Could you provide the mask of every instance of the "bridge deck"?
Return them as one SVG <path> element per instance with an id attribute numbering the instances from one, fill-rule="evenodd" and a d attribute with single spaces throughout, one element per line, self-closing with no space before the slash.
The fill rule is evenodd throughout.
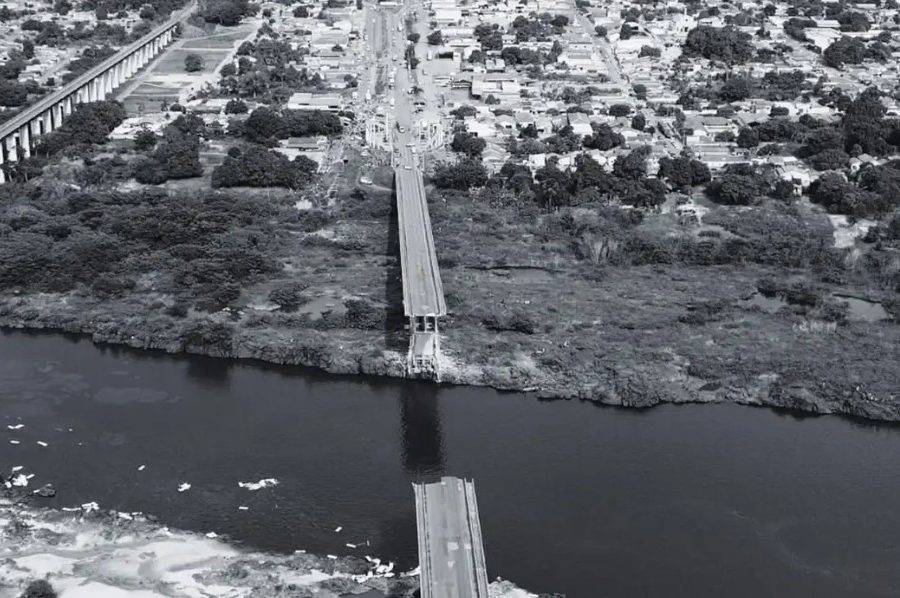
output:
<path id="1" fill-rule="evenodd" d="M 446 307 L 441 279 L 435 251 L 430 220 L 421 172 L 417 167 L 398 166 L 396 170 L 396 185 L 401 263 L 402 270 L 404 311 L 407 316 L 442 316 L 446 314 Z"/>
<path id="2" fill-rule="evenodd" d="M 425 484 L 414 484 L 415 491 L 419 549 L 421 598 L 488 598 L 487 579 L 480 526 L 473 482 L 453 477 L 443 477 L 440 482 Z"/>

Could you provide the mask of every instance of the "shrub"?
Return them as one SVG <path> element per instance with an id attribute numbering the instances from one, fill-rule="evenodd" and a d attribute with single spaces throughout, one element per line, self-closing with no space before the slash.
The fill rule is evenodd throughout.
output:
<path id="1" fill-rule="evenodd" d="M 230 99 L 226 104 L 224 110 L 225 114 L 243 114 L 248 112 L 248 106 L 243 100 L 239 99 Z"/>
<path id="2" fill-rule="evenodd" d="M 147 129 L 140 129 L 135 136 L 134 143 L 136 151 L 145 151 L 151 149 L 156 146 L 158 140 L 156 134 Z"/>
<path id="3" fill-rule="evenodd" d="M 269 301 L 277 304 L 282 311 L 290 312 L 295 310 L 304 303 L 303 293 L 309 286 L 307 283 L 299 281 L 285 281 L 275 285 L 267 297 Z"/>
<path id="4" fill-rule="evenodd" d="M 197 72 L 203 70 L 204 62 L 201 56 L 194 53 L 190 53 L 185 57 L 184 61 L 184 65 L 185 71 L 190 72 Z"/>
<path id="5" fill-rule="evenodd" d="M 57 594 L 48 581 L 44 580 L 38 580 L 30 582 L 25 591 L 19 598 L 57 598 Z"/>

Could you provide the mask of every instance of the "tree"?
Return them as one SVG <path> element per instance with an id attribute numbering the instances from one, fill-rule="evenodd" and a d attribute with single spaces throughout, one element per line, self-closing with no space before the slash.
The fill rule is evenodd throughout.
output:
<path id="1" fill-rule="evenodd" d="M 35 54 L 35 45 L 33 41 L 29 39 L 25 39 L 22 43 L 22 54 L 25 59 L 30 59 L 34 58 Z"/>
<path id="2" fill-rule="evenodd" d="M 745 62 L 753 56 L 753 48 L 750 35 L 744 33 L 733 27 L 720 28 L 702 25 L 691 30 L 688 34 L 683 46 L 683 54 L 688 57 L 700 56 L 712 60 L 717 60 L 730 64 L 740 64 Z"/>
<path id="3" fill-rule="evenodd" d="M 636 113 L 632 119 L 631 123 L 631 127 L 636 130 L 641 131 L 645 129 L 646 123 L 646 118 L 643 113 Z"/>
<path id="4" fill-rule="evenodd" d="M 297 18 L 309 18 L 309 12 L 306 6 L 301 5 L 294 8 L 292 12 L 293 16 Z"/>
<path id="5" fill-rule="evenodd" d="M 633 90 L 637 99 L 642 100 L 642 101 L 647 99 L 647 88 L 645 84 L 638 83 L 638 84 L 633 85 Z"/>
<path id="6" fill-rule="evenodd" d="M 248 106 L 243 100 L 239 99 L 230 99 L 226 104 L 223 111 L 227 114 L 244 114 L 248 112 Z"/>
<path id="7" fill-rule="evenodd" d="M 638 57 L 640 58 L 645 57 L 657 58 L 661 56 L 661 50 L 658 48 L 653 46 L 643 45 L 640 50 Z"/>
<path id="8" fill-rule="evenodd" d="M 145 151 L 151 149 L 157 145 L 157 135 L 148 129 L 142 129 L 136 133 L 134 140 L 135 149 L 138 151 Z"/>
<path id="9" fill-rule="evenodd" d="M 749 97 L 752 91 L 752 82 L 749 78 L 742 76 L 733 76 L 726 81 L 719 90 L 718 95 L 721 100 L 728 102 L 734 102 L 743 100 Z"/>
<path id="10" fill-rule="evenodd" d="M 607 151 L 624 143 L 624 137 L 620 134 L 616 132 L 607 124 L 592 124 L 593 133 L 589 136 L 585 136 L 583 142 L 584 147 L 590 149 L 598 149 L 602 151 Z"/>
<path id="11" fill-rule="evenodd" d="M 57 594 L 48 581 L 44 580 L 38 580 L 30 582 L 24 593 L 19 598 L 57 598 Z"/>
<path id="12" fill-rule="evenodd" d="M 258 187 L 284 187 L 292 189 L 300 189 L 310 182 L 318 167 L 316 163 L 304 156 L 298 156 L 292 161 L 283 155 L 258 145 L 247 147 L 239 156 L 227 156 L 222 164 L 213 170 L 211 182 L 214 188 L 243 186 Z"/>
<path id="13" fill-rule="evenodd" d="M 184 63 L 185 71 L 190 72 L 197 72 L 203 70 L 204 62 L 201 56 L 194 53 L 190 53 L 185 56 Z"/>
<path id="14" fill-rule="evenodd" d="M 749 149 L 758 146 L 760 141 L 760 136 L 755 127 L 749 127 L 745 126 L 740 129 L 736 141 L 738 147 Z"/>
<path id="15" fill-rule="evenodd" d="M 418 43 L 420 39 L 420 34 L 416 32 L 414 32 L 407 35 L 407 39 L 412 43 Z"/>
<path id="16" fill-rule="evenodd" d="M 473 158 L 480 155 L 486 146 L 486 141 L 473 134 L 469 133 L 460 132 L 455 134 L 451 144 L 451 149 L 456 152 L 463 153 L 469 157 Z"/>
<path id="17" fill-rule="evenodd" d="M 283 134 L 285 129 L 285 125 L 280 115 L 272 108 L 265 106 L 260 106 L 252 111 L 246 121 L 244 122 L 243 131 L 245 137 L 252 141 L 261 142 L 271 138 L 280 138 Z"/>
<path id="18" fill-rule="evenodd" d="M 614 104 L 609 107 L 609 115 L 616 117 L 621 117 L 628 116 L 631 112 L 632 109 L 630 105 L 626 104 Z"/>
<path id="19" fill-rule="evenodd" d="M 830 170 L 837 170 L 849 167 L 850 157 L 843 149 L 827 149 L 811 157 L 809 161 L 814 168 L 819 171 Z"/>
<path id="20" fill-rule="evenodd" d="M 170 179 L 179 179 L 196 177 L 202 175 L 203 171 L 199 158 L 199 140 L 196 136 L 183 133 L 176 128 L 171 126 L 166 128 L 162 140 L 158 145 L 150 161 L 141 163 L 135 171 L 135 177 L 138 182 L 149 184 L 157 184 Z"/>
<path id="21" fill-rule="evenodd" d="M 658 177 L 666 179 L 673 187 L 683 189 L 709 182 L 711 178 L 709 169 L 703 162 L 684 156 L 671 159 L 666 157 L 660 158 Z"/>
<path id="22" fill-rule="evenodd" d="M 53 6 L 53 11 L 61 15 L 65 15 L 69 13 L 73 8 L 72 4 L 65 0 L 57 0 Z"/>
<path id="23" fill-rule="evenodd" d="M 427 43 L 434 46 L 443 45 L 443 39 L 442 34 L 440 30 L 436 30 L 431 32 L 427 37 Z"/>
<path id="24" fill-rule="evenodd" d="M 209 0 L 201 11 L 201 15 L 206 22 L 219 24 L 225 26 L 234 26 L 240 23 L 243 16 L 251 12 L 250 3 L 246 0 Z"/>
<path id="25" fill-rule="evenodd" d="M 465 158 L 451 164 L 443 163 L 437 166 L 432 180 L 438 188 L 446 189 L 467 190 L 471 188 L 484 186 L 487 182 L 489 176 L 480 160 Z"/>
<path id="26" fill-rule="evenodd" d="M 726 205 L 750 205 L 755 202 L 760 193 L 759 185 L 753 176 L 727 173 L 711 182 L 706 188 L 706 193 L 714 202 Z"/>
<path id="27" fill-rule="evenodd" d="M 862 13 L 854 11 L 844 11 L 837 16 L 837 20 L 840 24 L 841 31 L 852 32 L 861 32 L 868 31 L 871 25 L 869 19 Z"/>
<path id="28" fill-rule="evenodd" d="M 842 37 L 836 40 L 823 51 L 823 60 L 826 65 L 839 69 L 845 64 L 861 64 L 867 55 L 865 44 L 858 38 Z"/>
<path id="29" fill-rule="evenodd" d="M 0 80 L 0 105 L 7 107 L 18 107 L 26 104 L 28 95 L 28 87 L 16 81 Z"/>
<path id="30" fill-rule="evenodd" d="M 617 176 L 621 178 L 636 180 L 645 177 L 647 169 L 646 161 L 651 152 L 650 146 L 642 146 L 632 150 L 628 155 L 617 157 L 613 164 L 613 173 Z"/>

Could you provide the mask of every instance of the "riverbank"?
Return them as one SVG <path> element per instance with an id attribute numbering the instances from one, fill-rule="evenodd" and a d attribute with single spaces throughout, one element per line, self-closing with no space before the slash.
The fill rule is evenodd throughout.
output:
<path id="1" fill-rule="evenodd" d="M 169 529 L 142 514 L 100 510 L 93 502 L 66 512 L 27 508 L 10 504 L 0 504 L 0 598 L 16 598 L 35 580 L 46 580 L 62 598 L 139 598 L 205 596 L 276 596 L 290 588 L 291 595 L 313 595 L 328 598 L 361 594 L 373 598 L 413 596 L 418 587 L 417 576 L 384 571 L 388 567 L 355 557 L 330 558 L 298 552 L 290 556 L 253 552 L 232 546 L 212 533 L 205 535 Z"/>
<path id="2" fill-rule="evenodd" d="M 418 572 L 399 573 L 393 572 L 393 563 L 382 563 L 376 558 L 318 556 L 299 551 L 289 555 L 254 552 L 235 547 L 211 532 L 205 535 L 170 529 L 142 514 L 100 510 L 93 502 L 64 512 L 15 506 L 2 498 L 0 507 L 0 598 L 18 598 L 33 583 L 44 581 L 62 598 L 239 597 L 288 595 L 327 598 L 362 596 L 366 598 L 403 598 L 418 595 Z M 491 598 L 537 598 L 509 582 L 495 581 L 490 586 Z"/>
<path id="3" fill-rule="evenodd" d="M 727 402 L 900 422 L 900 330 L 895 293 L 888 286 L 895 270 L 889 250 L 872 247 L 848 251 L 834 249 L 834 232 L 826 214 L 811 206 L 770 203 L 752 209 L 711 207 L 702 225 L 681 225 L 672 212 L 637 217 L 615 207 L 573 208 L 542 214 L 520 204 L 498 205 L 460 193 L 430 192 L 430 209 L 449 314 L 441 323 L 441 381 L 643 409 L 661 403 Z M 296 193 L 165 193 L 157 189 L 87 193 L 31 189 L 36 197 L 11 193 L 7 210 L 0 217 L 0 327 L 49 330 L 89 335 L 95 342 L 319 368 L 330 373 L 404 377 L 407 345 L 390 170 L 372 173 L 377 185 L 343 189 L 335 206 L 298 210 Z"/>
<path id="4" fill-rule="evenodd" d="M 603 293 L 593 284 L 572 285 L 567 299 L 546 308 L 554 312 L 568 304 L 605 313 L 595 320 L 547 324 L 542 332 L 488 329 L 458 306 L 442 332 L 442 382 L 528 392 L 547 399 L 577 399 L 622 407 L 645 408 L 660 404 L 729 402 L 794 410 L 817 414 L 836 414 L 882 421 L 900 421 L 898 350 L 898 326 L 859 322 L 829 325 L 785 309 L 772 313 L 740 298 L 753 295 L 753 282 L 761 271 L 721 271 L 719 276 L 687 270 L 665 274 L 651 268 L 608 273 L 605 283 L 613 290 Z M 0 298 L 0 327 L 43 330 L 89 335 L 94 342 L 149 349 L 313 367 L 335 374 L 405 377 L 405 348 L 401 333 L 386 334 L 384 329 L 321 325 L 327 317 L 250 310 L 175 318 L 157 312 L 149 316 L 132 304 L 97 300 L 88 296 L 43 294 Z M 500 293 L 485 277 L 502 287 L 517 279 L 508 268 L 468 278 L 472 293 Z M 551 272 L 542 283 L 526 282 L 532 294 L 553 295 L 559 283 Z M 449 271 L 448 286 L 460 284 L 458 269 Z M 697 295 L 708 298 L 699 304 L 691 299 Z M 686 316 L 698 319 L 686 324 Z"/>

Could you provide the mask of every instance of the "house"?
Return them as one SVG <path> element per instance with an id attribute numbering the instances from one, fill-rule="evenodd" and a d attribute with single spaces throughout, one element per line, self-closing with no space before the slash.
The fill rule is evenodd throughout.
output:
<path id="1" fill-rule="evenodd" d="M 576 135 L 581 136 L 590 135 L 593 131 L 589 117 L 585 114 L 577 112 L 574 112 L 567 115 L 568 124 Z"/>
<path id="2" fill-rule="evenodd" d="M 290 97 L 285 107 L 294 110 L 320 110 L 332 112 L 338 112 L 343 110 L 344 106 L 342 98 L 338 95 L 334 94 L 314 94 L 306 92 L 297 92 Z"/>

